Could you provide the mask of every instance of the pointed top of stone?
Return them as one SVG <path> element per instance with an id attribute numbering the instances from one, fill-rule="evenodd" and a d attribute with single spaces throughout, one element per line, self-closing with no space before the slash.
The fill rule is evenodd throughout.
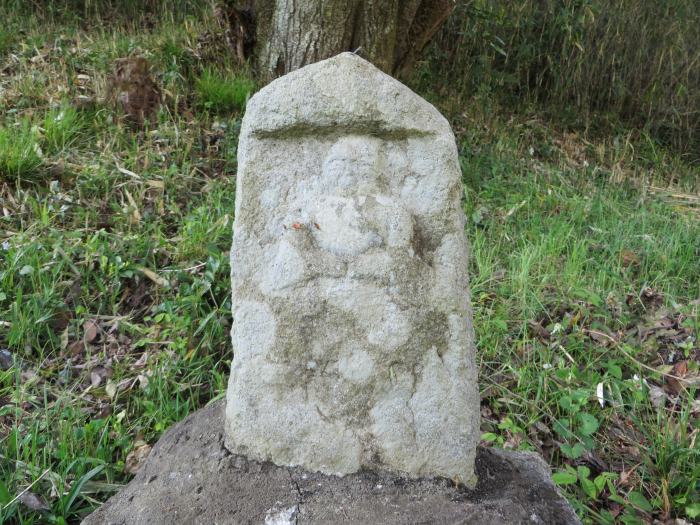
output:
<path id="1" fill-rule="evenodd" d="M 432 105 L 399 82 L 356 54 L 345 52 L 329 59 L 315 63 L 277 79 L 258 92 L 248 103 L 243 131 L 257 136 L 297 136 L 311 133 L 317 134 L 325 129 L 331 132 L 366 133 L 397 138 L 445 133 L 451 133 L 449 123 Z"/>

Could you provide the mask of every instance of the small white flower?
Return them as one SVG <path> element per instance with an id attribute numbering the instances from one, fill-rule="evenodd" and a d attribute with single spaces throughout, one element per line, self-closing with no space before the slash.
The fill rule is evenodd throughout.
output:
<path id="1" fill-rule="evenodd" d="M 2 249 L 6 251 L 8 251 L 10 249 L 10 245 L 9 241 L 4 241 L 2 244 Z"/>

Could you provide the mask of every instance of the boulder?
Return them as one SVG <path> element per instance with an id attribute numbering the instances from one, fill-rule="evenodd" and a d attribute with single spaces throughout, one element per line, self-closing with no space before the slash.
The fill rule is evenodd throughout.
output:
<path id="1" fill-rule="evenodd" d="M 475 465 L 479 481 L 473 491 L 443 478 L 408 479 L 394 475 L 364 471 L 340 477 L 307 471 L 298 467 L 281 467 L 268 462 L 257 462 L 229 452 L 224 446 L 224 401 L 219 401 L 194 413 L 165 433 L 133 480 L 95 512 L 83 521 L 83 525 L 263 524 L 267 525 L 310 524 L 434 524 L 523 525 L 528 524 L 565 525 L 581 523 L 551 480 L 548 467 L 537 454 L 484 448 L 477 448 Z"/>

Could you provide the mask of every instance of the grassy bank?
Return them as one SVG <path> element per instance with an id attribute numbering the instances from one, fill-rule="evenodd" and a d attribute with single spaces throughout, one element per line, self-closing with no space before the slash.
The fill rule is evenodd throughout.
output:
<path id="1" fill-rule="evenodd" d="M 541 113 L 547 113 L 566 125 L 595 136 L 623 127 L 643 129 L 655 139 L 698 161 L 700 146 L 700 14 L 696 0 L 651 1 L 647 0 L 622 0 L 615 2 L 600 0 L 475 0 L 457 3 L 456 10 L 432 46 L 431 77 L 467 98 L 484 91 L 516 109 L 533 103 Z"/>
<path id="2" fill-rule="evenodd" d="M 5 12 L 10 34 L 0 57 L 0 277 L 0 523 L 73 523 L 127 481 L 165 428 L 225 392 L 231 357 L 228 253 L 233 212 L 237 130 L 240 124 L 242 92 L 251 88 L 245 73 L 221 61 L 212 20 L 174 17 L 150 27 L 50 22 Z M 459 141 L 471 251 L 472 288 L 481 370 L 483 443 L 540 452 L 552 466 L 556 478 L 587 523 L 649 523 L 654 519 L 698 519 L 700 468 L 697 440 L 700 307 L 700 200 L 697 196 L 698 170 L 635 130 L 593 141 L 560 129 L 533 113 L 506 116 L 486 93 L 469 105 L 446 97 L 436 85 L 424 93 L 451 116 Z M 144 55 L 151 63 L 166 103 L 144 129 L 129 124 L 103 98 L 114 59 L 131 53 Z"/>

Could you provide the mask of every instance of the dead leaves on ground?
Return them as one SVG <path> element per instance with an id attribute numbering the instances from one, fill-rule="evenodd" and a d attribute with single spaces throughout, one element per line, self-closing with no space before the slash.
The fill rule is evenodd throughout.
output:
<path id="1" fill-rule="evenodd" d="M 130 337 L 120 331 L 122 317 L 101 316 L 88 319 L 74 332 L 68 324 L 61 335 L 61 353 L 37 363 L 26 361 L 19 362 L 7 351 L 3 349 L 3 365 L 20 367 L 20 376 L 24 390 L 34 389 L 40 384 L 46 385 L 50 403 L 63 398 L 68 394 L 81 400 L 84 413 L 95 419 L 101 419 L 111 414 L 113 403 L 134 388 L 146 389 L 153 371 L 148 368 L 148 353 L 136 351 Z M 32 403 L 24 403 L 19 408 L 21 412 L 33 410 Z M 114 380 L 116 368 L 121 379 Z"/>
<path id="2" fill-rule="evenodd" d="M 656 446 L 638 418 L 655 417 L 655 411 L 666 412 L 664 433 L 680 442 L 684 435 L 693 443 L 699 434 L 692 422 L 700 416 L 700 343 L 698 339 L 698 322 L 700 318 L 700 300 L 681 305 L 669 301 L 659 290 L 646 286 L 637 293 L 619 297 L 611 292 L 604 301 L 596 295 L 583 292 L 566 303 L 548 305 L 546 317 L 528 320 L 526 341 L 515 338 L 506 341 L 526 365 L 543 346 L 551 351 L 554 361 L 544 365 L 545 369 L 557 368 L 570 373 L 571 382 L 557 373 L 547 374 L 548 389 L 577 389 L 590 395 L 585 406 L 593 412 L 592 403 L 603 412 L 593 411 L 602 423 L 597 431 L 594 446 L 575 459 L 561 457 L 561 438 L 551 417 L 559 417 L 544 409 L 541 417 L 524 429 L 509 416 L 511 409 L 520 410 L 530 401 L 517 397 L 519 363 L 513 362 L 494 370 L 488 370 L 490 363 L 484 363 L 481 413 L 485 444 L 496 438 L 501 446 L 517 448 L 527 442 L 552 463 L 561 460 L 574 466 L 585 465 L 596 473 L 612 472 L 619 476 L 614 484 L 622 494 L 645 491 L 638 467 L 653 460 L 648 453 Z M 633 417 L 619 392 L 622 382 L 632 389 L 627 395 L 650 404 L 647 416 L 636 409 Z M 641 262 L 636 254 L 620 252 L 620 263 L 623 268 L 633 269 Z M 624 511 L 622 506 L 608 500 L 605 508 L 614 513 Z M 581 359 L 581 350 L 591 354 Z M 585 384 L 586 378 L 594 378 L 592 384 Z"/>
<path id="3" fill-rule="evenodd" d="M 161 92 L 152 75 L 148 61 L 144 57 L 136 56 L 115 59 L 113 73 L 108 77 L 106 99 L 110 104 L 121 110 L 130 121 L 138 125 L 143 125 L 146 120 L 154 121 L 155 114 L 161 103 Z"/>
<path id="4" fill-rule="evenodd" d="M 582 334 L 593 347 L 609 348 L 624 345 L 634 350 L 634 358 L 663 376 L 688 377 L 686 384 L 693 386 L 700 358 L 700 344 L 692 320 L 698 314 L 688 315 L 689 306 L 664 307 L 664 295 L 651 287 L 644 287 L 638 295 L 627 295 L 623 303 L 610 294 L 604 305 L 617 321 L 613 323 L 598 312 L 599 305 L 590 304 L 582 300 L 568 308 L 560 306 L 551 307 L 548 318 L 528 321 L 530 337 L 550 346 L 556 339 L 566 347 L 568 338 Z M 625 326 L 620 326 L 622 310 L 626 307 L 627 321 Z"/>
<path id="5" fill-rule="evenodd" d="M 688 215 L 695 219 L 700 219 L 700 195 L 683 192 L 677 189 L 669 187 L 665 188 L 651 185 L 649 188 L 649 192 L 656 196 L 666 203 L 671 205 L 674 209 L 683 215 Z"/>
<path id="6" fill-rule="evenodd" d="M 19 496 L 18 500 L 28 509 L 32 511 L 45 511 L 50 509 L 50 507 L 44 499 L 44 498 L 30 491 L 26 491 Z"/>
<path id="7" fill-rule="evenodd" d="M 150 454 L 152 447 L 141 439 L 136 439 L 133 450 L 127 455 L 124 468 L 125 472 L 133 475 L 137 473 L 141 468 Z"/>

